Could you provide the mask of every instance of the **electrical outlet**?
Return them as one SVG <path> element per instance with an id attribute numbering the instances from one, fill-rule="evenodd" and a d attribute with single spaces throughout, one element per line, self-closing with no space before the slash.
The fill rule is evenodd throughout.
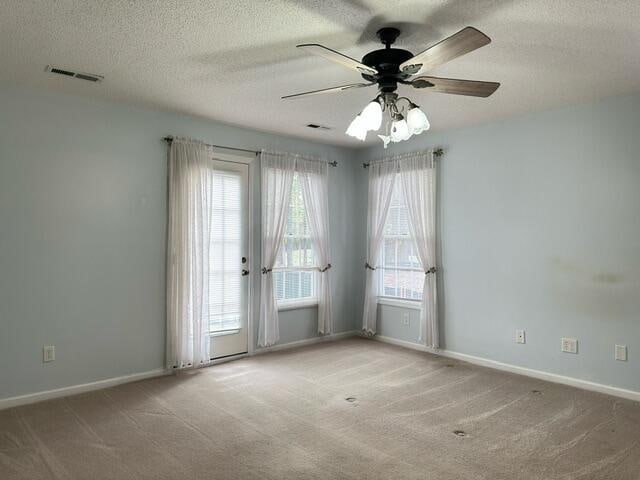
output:
<path id="1" fill-rule="evenodd" d="M 410 322 L 409 314 L 408 313 L 404 313 L 402 322 L 404 326 L 409 326 Z"/>
<path id="2" fill-rule="evenodd" d="M 55 359 L 55 346 L 50 345 L 48 346 L 44 346 L 43 349 L 43 362 L 47 363 L 49 362 L 53 362 Z"/>
<path id="3" fill-rule="evenodd" d="M 577 354 L 578 343 L 577 339 L 573 338 L 569 338 L 563 337 L 562 340 L 561 348 L 562 352 Z"/>
<path id="4" fill-rule="evenodd" d="M 525 338 L 525 331 L 523 330 L 516 330 L 515 341 L 520 344 L 524 344 L 526 343 Z"/>
<path id="5" fill-rule="evenodd" d="M 627 346 L 625 345 L 617 345 L 616 343 L 615 348 L 615 359 L 619 361 L 627 361 Z"/>

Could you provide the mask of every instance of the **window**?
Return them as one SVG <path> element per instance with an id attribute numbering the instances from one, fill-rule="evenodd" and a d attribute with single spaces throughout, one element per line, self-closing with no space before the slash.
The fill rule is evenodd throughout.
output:
<path id="1" fill-rule="evenodd" d="M 274 287 L 278 303 L 315 299 L 316 295 L 315 291 L 316 273 L 312 239 L 304 201 L 301 183 L 296 172 L 293 179 L 288 216 L 282 245 L 274 269 Z"/>
<path id="2" fill-rule="evenodd" d="M 395 183 L 390 206 L 384 229 L 384 235 L 378 267 L 380 271 L 378 295 L 382 297 L 390 297 L 411 300 L 422 300 L 424 272 L 420 265 L 419 259 L 415 251 L 414 241 L 410 234 L 407 208 L 401 190 L 399 178 Z"/>

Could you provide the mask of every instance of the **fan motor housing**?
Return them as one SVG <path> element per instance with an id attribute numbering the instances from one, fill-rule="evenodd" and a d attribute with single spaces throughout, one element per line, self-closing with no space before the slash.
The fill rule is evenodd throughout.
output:
<path id="1" fill-rule="evenodd" d="M 365 55 L 362 59 L 362 63 L 375 69 L 380 73 L 377 75 L 361 74 L 363 78 L 368 81 L 378 82 L 381 91 L 387 92 L 394 91 L 397 87 L 397 81 L 404 80 L 410 75 L 400 72 L 399 65 L 413 57 L 412 53 L 406 50 L 393 48 L 386 48 L 373 51 Z"/>

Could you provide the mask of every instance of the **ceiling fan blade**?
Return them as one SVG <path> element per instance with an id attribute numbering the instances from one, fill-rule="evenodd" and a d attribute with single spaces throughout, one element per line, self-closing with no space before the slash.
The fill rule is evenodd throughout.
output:
<path id="1" fill-rule="evenodd" d="M 402 72 L 413 75 L 429 70 L 460 56 L 470 52 L 490 43 L 491 39 L 483 33 L 473 27 L 466 27 L 453 35 L 432 46 L 408 60 L 400 64 L 399 68 Z"/>
<path id="2" fill-rule="evenodd" d="M 280 98 L 284 99 L 293 99 L 311 96 L 328 93 L 335 93 L 349 89 L 366 87 L 371 86 L 376 84 L 374 83 L 358 83 L 354 84 L 350 84 L 324 89 L 317 90 L 290 95 L 284 96 Z"/>
<path id="3" fill-rule="evenodd" d="M 500 85 L 500 83 L 494 82 L 477 81 L 456 79 L 443 78 L 426 76 L 421 76 L 410 82 L 415 88 L 425 88 L 431 91 L 441 93 L 482 97 L 487 97 L 494 93 Z"/>
<path id="4" fill-rule="evenodd" d="M 318 44 L 302 44 L 296 46 L 308 52 L 325 58 L 333 62 L 365 74 L 374 75 L 378 74 L 378 71 L 374 68 L 367 66 L 356 60 L 331 49 Z"/>

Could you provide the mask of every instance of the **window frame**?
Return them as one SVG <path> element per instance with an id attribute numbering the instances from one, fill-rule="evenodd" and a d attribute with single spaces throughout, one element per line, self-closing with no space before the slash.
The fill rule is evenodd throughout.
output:
<path id="1" fill-rule="evenodd" d="M 389 295 L 385 295 L 384 273 L 378 276 L 376 291 L 379 304 L 412 308 L 421 308 L 422 298 L 418 299 Z M 398 272 L 400 271 L 425 273 L 421 267 L 398 267 L 390 268 L 384 265 L 385 244 L 387 239 L 402 240 L 408 239 L 413 243 L 414 255 L 416 247 L 415 241 L 410 231 L 406 236 L 404 235 L 395 233 L 391 234 L 385 234 L 383 230 L 382 240 L 379 255 L 377 261 L 376 270 Z M 399 183 L 399 173 L 395 173 L 396 177 L 391 195 L 396 194 Z M 397 206 L 390 205 L 385 222 L 385 229 L 389 216 L 389 211 Z M 408 209 L 405 202 L 403 206 L 405 210 Z M 395 286 L 396 291 L 399 288 Z M 424 296 L 424 291 L 421 295 Z"/>
<path id="2" fill-rule="evenodd" d="M 317 289 L 318 285 L 318 274 L 317 267 L 276 266 L 272 269 L 273 274 L 290 272 L 294 273 L 303 272 L 312 272 L 311 296 L 305 297 L 301 297 L 290 299 L 276 299 L 277 308 L 281 311 L 308 307 L 317 306 L 319 301 Z M 292 236 L 290 238 L 309 240 L 312 254 L 315 259 L 315 253 L 314 238 L 309 226 L 309 233 L 307 234 Z M 307 209 L 303 199 L 305 221 L 309 223 L 309 217 Z M 284 248 L 284 243 L 287 237 L 286 231 L 280 248 Z M 298 174 L 296 171 L 292 182 L 296 181 Z M 274 277 L 274 290 L 276 281 Z M 290 195 L 293 195 L 293 187 Z M 289 208 L 291 208 L 291 197 L 290 202 Z"/>

